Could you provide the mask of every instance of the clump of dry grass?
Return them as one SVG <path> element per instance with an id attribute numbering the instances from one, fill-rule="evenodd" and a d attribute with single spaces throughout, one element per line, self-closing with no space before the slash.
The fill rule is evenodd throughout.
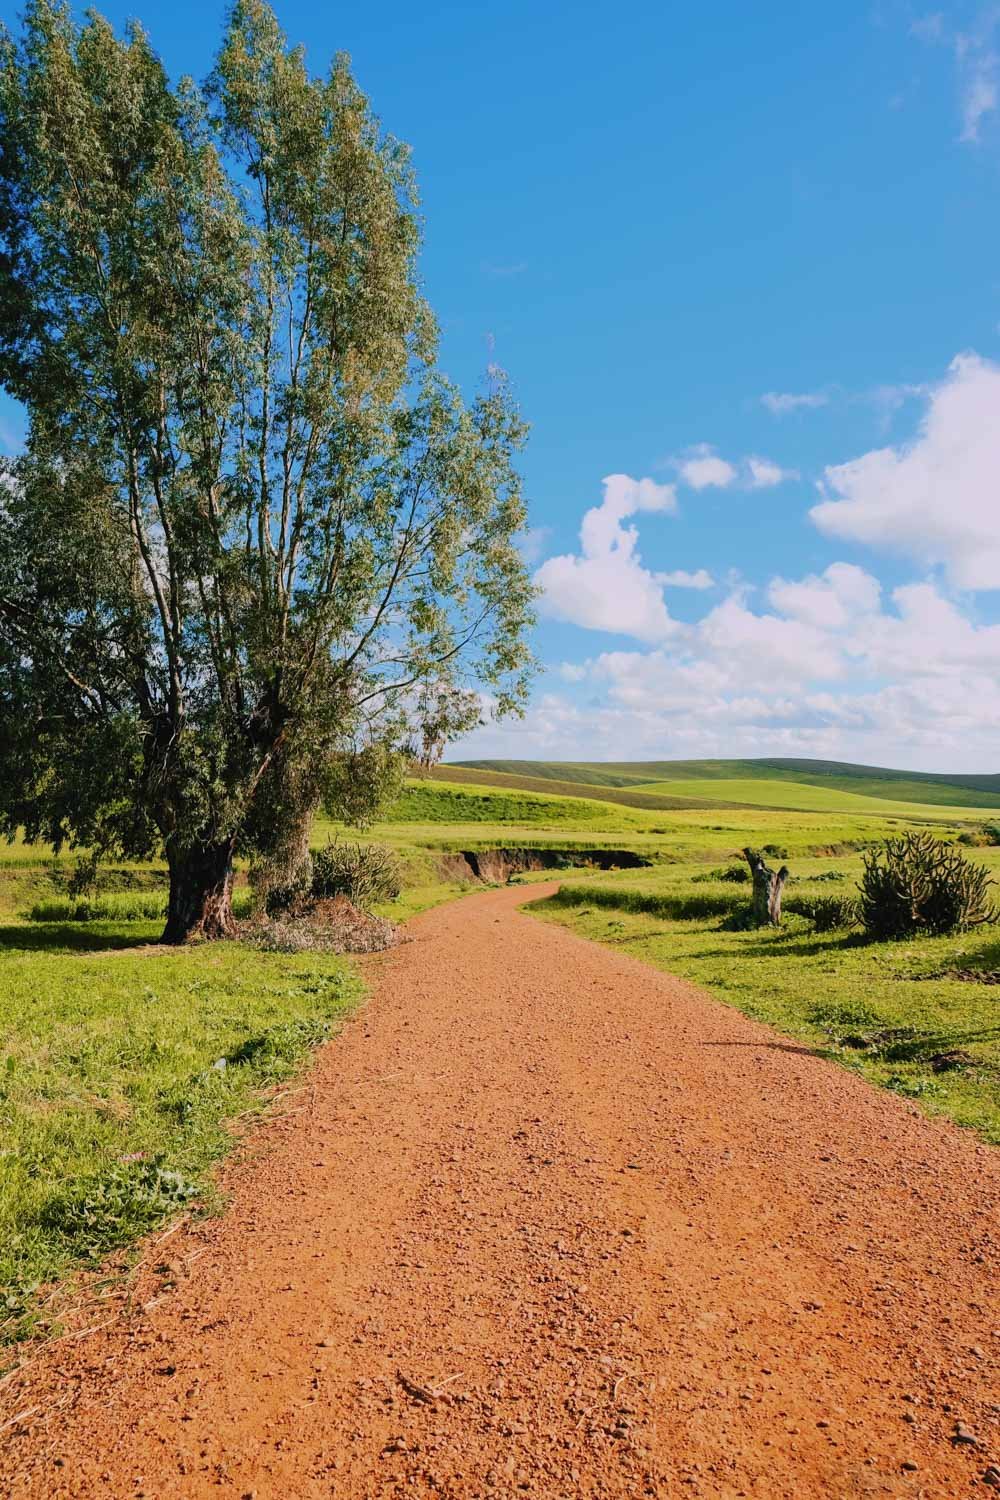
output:
<path id="1" fill-rule="evenodd" d="M 256 947 L 269 951 L 292 953 L 306 952 L 365 953 L 381 951 L 395 945 L 399 938 L 399 928 L 389 920 L 362 911 L 342 895 L 299 903 L 293 910 L 279 914 L 258 917 L 245 925 L 242 936 Z"/>

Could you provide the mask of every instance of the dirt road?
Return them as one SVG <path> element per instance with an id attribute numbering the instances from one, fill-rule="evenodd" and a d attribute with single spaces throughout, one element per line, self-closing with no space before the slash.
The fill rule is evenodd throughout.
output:
<path id="1" fill-rule="evenodd" d="M 369 962 L 372 1000 L 321 1055 L 292 1112 L 257 1131 L 248 1156 L 228 1174 L 233 1206 L 223 1219 L 179 1232 L 150 1254 L 134 1307 L 102 1303 L 109 1326 L 50 1345 L 0 1389 L 0 1493 L 14 1497 L 236 1497 L 371 1500 L 375 1497 L 814 1497 L 990 1495 L 989 1465 L 1000 1462 L 999 1154 L 866 1085 L 678 981 L 515 910 L 529 893 L 513 889 L 476 895 L 418 918 L 409 944 Z"/>

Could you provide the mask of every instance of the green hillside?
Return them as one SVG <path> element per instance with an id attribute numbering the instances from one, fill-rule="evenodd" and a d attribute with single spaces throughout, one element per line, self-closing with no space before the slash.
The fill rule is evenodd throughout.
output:
<path id="1" fill-rule="evenodd" d="M 802 799 L 801 789 L 808 786 L 859 798 L 953 810 L 967 809 L 966 816 L 987 815 L 994 809 L 1000 810 L 1000 774 L 961 774 L 913 772 L 834 761 L 779 758 L 752 760 L 695 760 L 591 763 L 494 760 L 463 761 L 444 769 L 453 772 L 461 768 L 530 779 L 537 784 L 549 781 L 572 783 L 577 795 L 584 786 L 625 789 L 641 795 L 706 797 L 718 802 L 762 805 L 761 790 L 749 784 L 787 782 L 798 788 L 797 801 L 777 792 L 769 805 L 791 807 L 835 807 L 837 802 Z M 858 803 L 839 803 L 844 808 Z"/>

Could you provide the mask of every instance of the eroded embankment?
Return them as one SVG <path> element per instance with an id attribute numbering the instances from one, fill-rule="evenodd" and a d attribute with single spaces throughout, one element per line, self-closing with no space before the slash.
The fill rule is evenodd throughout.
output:
<path id="1" fill-rule="evenodd" d="M 517 847 L 489 847 L 455 852 L 440 856 L 437 865 L 443 879 L 455 881 L 480 881 L 491 884 L 502 884 L 516 874 L 574 868 L 591 868 L 603 871 L 646 868 L 654 863 L 648 856 L 629 849 L 587 848 L 574 846 L 546 847 L 521 846 Z"/>

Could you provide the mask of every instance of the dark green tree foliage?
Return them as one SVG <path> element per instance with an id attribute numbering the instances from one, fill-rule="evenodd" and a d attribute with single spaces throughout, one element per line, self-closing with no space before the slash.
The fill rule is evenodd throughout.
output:
<path id="1" fill-rule="evenodd" d="M 267 859 L 277 846 L 295 845 L 323 798 L 368 808 L 396 780 L 402 748 L 440 744 L 478 718 L 483 692 L 499 714 L 516 710 L 525 695 L 532 590 L 514 543 L 525 516 L 513 463 L 524 429 L 500 381 L 468 407 L 435 369 L 435 327 L 417 286 L 414 187 L 405 148 L 382 133 L 342 57 L 324 78 L 312 77 L 261 0 L 235 5 L 210 82 L 173 86 L 137 25 L 122 40 L 93 12 L 81 28 L 52 0 L 32 0 L 19 40 L 0 31 L 0 381 L 29 408 L 28 449 L 0 480 L 0 830 L 139 856 L 164 848 L 172 876 L 167 938 L 228 933 L 233 854 Z"/>
<path id="2" fill-rule="evenodd" d="M 993 882 L 986 868 L 969 862 L 958 849 L 926 833 L 907 833 L 898 839 L 890 839 L 864 856 L 865 869 L 860 886 L 861 919 L 869 935 L 878 939 L 902 938 L 917 932 L 945 933 L 978 925 L 996 919 L 989 892 Z"/>

